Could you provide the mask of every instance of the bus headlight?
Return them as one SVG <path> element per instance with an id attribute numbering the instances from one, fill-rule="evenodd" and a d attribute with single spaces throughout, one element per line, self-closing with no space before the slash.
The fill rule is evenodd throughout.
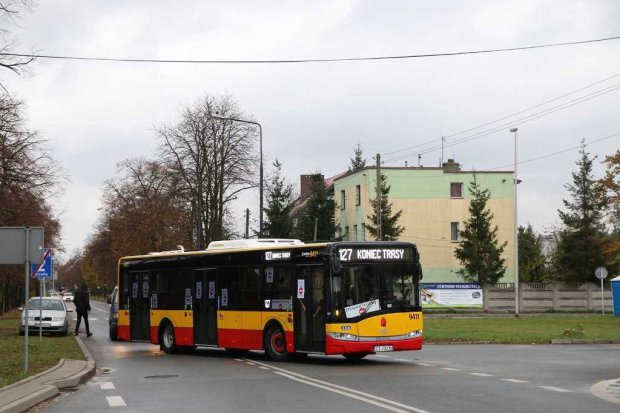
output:
<path id="1" fill-rule="evenodd" d="M 327 334 L 331 337 L 338 340 L 351 341 L 358 341 L 359 339 L 357 335 L 350 334 L 348 333 L 328 332 Z"/>
<path id="2" fill-rule="evenodd" d="M 408 334 L 408 338 L 414 338 L 421 337 L 423 334 L 423 330 L 414 330 Z"/>

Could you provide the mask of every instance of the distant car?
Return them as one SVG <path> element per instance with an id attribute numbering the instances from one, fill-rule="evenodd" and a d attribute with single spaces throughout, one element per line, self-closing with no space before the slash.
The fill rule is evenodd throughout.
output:
<path id="1" fill-rule="evenodd" d="M 62 299 L 65 301 L 73 302 L 74 298 L 74 294 L 70 292 L 65 292 L 63 295 Z"/>
<path id="2" fill-rule="evenodd" d="M 114 288 L 114 289 L 110 297 L 110 302 L 109 319 L 108 317 L 109 323 L 109 336 L 112 341 L 116 341 L 118 337 L 118 286 Z"/>
<path id="3" fill-rule="evenodd" d="M 29 333 L 38 333 L 40 327 L 44 333 L 54 333 L 66 336 L 69 331 L 69 320 L 68 313 L 74 310 L 68 309 L 63 301 L 57 297 L 43 297 L 43 300 L 39 297 L 33 297 L 27 302 L 28 316 L 28 323 Z M 24 309 L 20 307 L 21 315 L 21 320 L 19 328 L 19 334 L 24 336 L 26 322 Z"/>

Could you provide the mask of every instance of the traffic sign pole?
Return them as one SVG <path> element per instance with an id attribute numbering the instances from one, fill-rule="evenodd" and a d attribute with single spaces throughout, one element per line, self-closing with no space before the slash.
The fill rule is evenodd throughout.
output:
<path id="1" fill-rule="evenodd" d="M 595 271 L 595 276 L 600 279 L 601 283 L 601 311 L 603 315 L 605 314 L 604 305 L 604 291 L 603 280 L 607 277 L 608 273 L 607 269 L 604 267 L 597 267 Z"/>

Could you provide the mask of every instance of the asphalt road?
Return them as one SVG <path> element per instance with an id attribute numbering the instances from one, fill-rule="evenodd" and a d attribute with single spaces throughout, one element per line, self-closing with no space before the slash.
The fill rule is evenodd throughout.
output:
<path id="1" fill-rule="evenodd" d="M 153 345 L 109 341 L 107 331 L 107 304 L 95 303 L 90 317 L 94 336 L 84 340 L 97 362 L 97 374 L 87 383 L 38 408 L 42 412 L 238 412 L 306 413 L 327 412 L 427 412 L 431 413 L 474 412 L 562 412 L 619 413 L 620 405 L 595 397 L 589 390 L 595 383 L 620 377 L 620 345 L 426 345 L 422 351 L 371 356 L 359 362 L 351 362 L 341 357 L 310 356 L 306 360 L 290 363 L 276 363 L 265 361 L 262 352 L 251 352 L 239 357 L 232 356 L 221 350 L 199 349 L 193 354 L 166 355 Z"/>

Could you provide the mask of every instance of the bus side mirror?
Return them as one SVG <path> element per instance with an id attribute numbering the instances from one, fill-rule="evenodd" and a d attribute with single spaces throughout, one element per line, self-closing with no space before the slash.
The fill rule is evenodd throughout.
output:
<path id="1" fill-rule="evenodd" d="M 332 291 L 336 293 L 341 292 L 342 286 L 342 278 L 340 277 L 333 277 L 332 280 Z"/>
<path id="2" fill-rule="evenodd" d="M 416 262 L 414 265 L 414 275 L 418 277 L 418 280 L 422 280 L 423 276 L 423 272 L 422 267 L 420 262 Z"/>
<path id="3" fill-rule="evenodd" d="M 339 257 L 337 253 L 332 253 L 329 255 L 331 270 L 333 274 L 337 274 L 341 272 L 342 270 L 342 265 Z"/>

